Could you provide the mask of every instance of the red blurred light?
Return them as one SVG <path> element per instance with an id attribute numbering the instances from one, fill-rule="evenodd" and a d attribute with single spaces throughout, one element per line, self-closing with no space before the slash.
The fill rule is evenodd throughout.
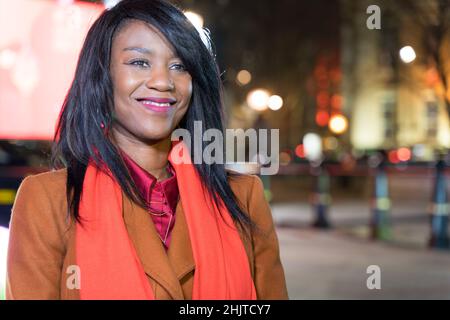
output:
<path id="1" fill-rule="evenodd" d="M 335 84 L 339 84 L 342 78 L 342 73 L 340 69 L 338 68 L 334 68 L 336 69 L 331 70 L 330 75 L 332 79 L 332 80 Z"/>
<path id="2" fill-rule="evenodd" d="M 397 152 L 397 154 L 398 160 L 403 161 L 409 161 L 411 158 L 411 151 L 407 148 L 399 148 Z"/>
<path id="3" fill-rule="evenodd" d="M 437 71 L 433 68 L 430 68 L 426 73 L 426 82 L 428 86 L 432 87 L 439 83 L 439 75 Z"/>
<path id="4" fill-rule="evenodd" d="M 331 99 L 331 106 L 333 109 L 340 110 L 342 107 L 342 100 L 343 100 L 342 96 L 338 94 L 334 94 Z"/>
<path id="5" fill-rule="evenodd" d="M 315 120 L 318 125 L 322 127 L 327 126 L 328 124 L 329 119 L 329 115 L 327 111 L 326 111 L 321 110 L 316 113 L 316 117 Z"/>
<path id="6" fill-rule="evenodd" d="M 398 157 L 397 150 L 393 150 L 388 153 L 388 158 L 390 162 L 396 164 L 400 162 L 399 158 Z"/>
<path id="7" fill-rule="evenodd" d="M 327 71 L 326 67 L 322 65 L 318 65 L 315 69 L 314 71 L 314 75 L 316 79 L 321 80 L 327 79 L 328 77 Z"/>
<path id="8" fill-rule="evenodd" d="M 329 96 L 328 92 L 324 91 L 322 91 L 317 94 L 316 99 L 317 107 L 320 108 L 326 108 L 329 104 Z"/>
<path id="9" fill-rule="evenodd" d="M 304 148 L 303 144 L 298 144 L 300 145 L 297 145 L 295 149 L 295 153 L 297 156 L 297 157 L 301 158 L 305 158 L 305 155 Z"/>
<path id="10" fill-rule="evenodd" d="M 285 165 L 287 165 L 292 161 L 291 150 L 285 150 L 281 152 L 280 151 L 279 158 L 280 160 L 280 164 Z"/>
<path id="11" fill-rule="evenodd" d="M 323 79 L 317 80 L 317 87 L 321 90 L 327 90 L 329 87 L 329 80 L 325 78 L 326 79 Z"/>

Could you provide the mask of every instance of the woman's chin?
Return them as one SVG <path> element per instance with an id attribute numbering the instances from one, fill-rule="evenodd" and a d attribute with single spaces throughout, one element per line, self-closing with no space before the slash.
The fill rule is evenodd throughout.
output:
<path id="1" fill-rule="evenodd" d="M 145 141 L 152 142 L 162 141 L 163 140 L 170 139 L 171 131 L 169 130 L 163 130 L 165 131 L 153 132 L 146 132 L 145 134 L 141 135 L 141 139 Z"/>

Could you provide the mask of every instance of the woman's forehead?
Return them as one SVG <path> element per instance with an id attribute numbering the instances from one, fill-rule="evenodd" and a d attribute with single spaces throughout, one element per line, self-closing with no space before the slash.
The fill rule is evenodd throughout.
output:
<path id="1" fill-rule="evenodd" d="M 138 51 L 144 54 L 157 53 L 160 51 L 165 51 L 174 55 L 176 55 L 173 46 L 161 32 L 155 27 L 145 22 L 137 20 L 132 20 L 125 25 L 115 36 L 113 42 L 113 49 L 117 49 L 121 51 Z"/>

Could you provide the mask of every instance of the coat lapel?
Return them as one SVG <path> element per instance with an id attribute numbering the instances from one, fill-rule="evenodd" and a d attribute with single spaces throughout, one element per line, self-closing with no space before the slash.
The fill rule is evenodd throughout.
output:
<path id="1" fill-rule="evenodd" d="M 172 230 L 171 241 L 168 250 L 168 257 L 171 264 L 179 281 L 188 273 L 195 269 L 195 263 L 192 250 L 188 227 L 186 221 L 181 201 L 179 201 L 177 205 L 175 217 L 175 224 Z"/>
<path id="2" fill-rule="evenodd" d="M 194 262 L 186 223 L 180 200 L 177 206 L 174 228 L 172 230 L 171 241 L 168 252 L 165 251 L 151 218 L 146 210 L 134 203 L 123 193 L 123 212 L 125 224 L 129 234 L 146 274 L 153 279 L 169 293 L 173 299 L 183 299 L 184 297 L 179 279 L 189 272 L 194 269 Z"/>

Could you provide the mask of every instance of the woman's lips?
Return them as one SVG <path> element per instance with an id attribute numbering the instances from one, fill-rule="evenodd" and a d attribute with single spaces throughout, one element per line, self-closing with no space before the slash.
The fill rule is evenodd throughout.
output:
<path id="1" fill-rule="evenodd" d="M 168 99 L 158 99 L 154 98 L 156 99 L 140 99 L 137 101 L 147 109 L 153 111 L 161 113 L 166 113 L 170 111 L 175 108 L 175 101 Z"/>

